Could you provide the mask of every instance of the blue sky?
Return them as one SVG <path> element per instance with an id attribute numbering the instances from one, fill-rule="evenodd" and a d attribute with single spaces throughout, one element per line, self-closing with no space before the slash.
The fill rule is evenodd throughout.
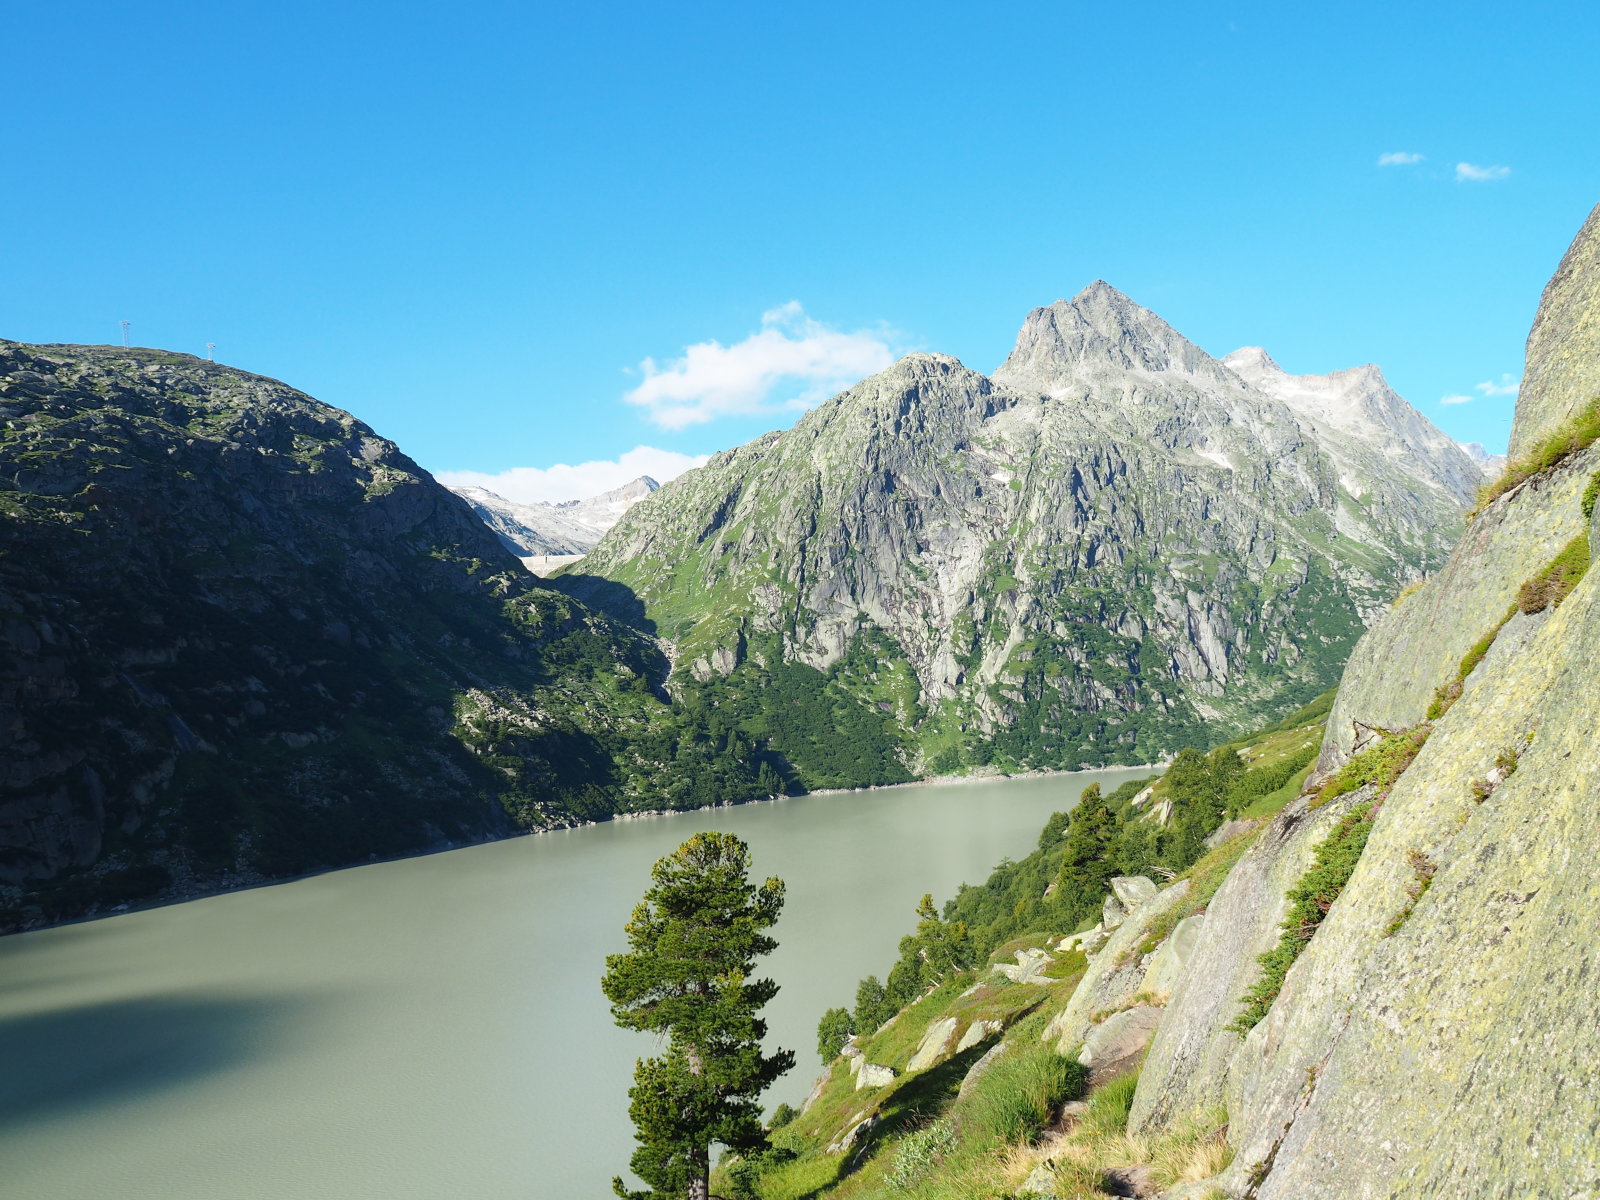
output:
<path id="1" fill-rule="evenodd" d="M 1543 284 L 1600 192 L 1600 106 L 1593 84 L 1600 6 L 1585 4 L 1106 5 L 732 4 L 94 4 L 61 1 L 8 7 L 0 201 L 0 336 L 27 341 L 112 342 L 126 318 L 135 343 L 203 353 L 282 379 L 359 415 L 435 472 L 506 473 L 507 490 L 554 498 L 736 444 L 792 420 L 799 407 L 907 348 L 947 351 L 982 371 L 999 364 L 1027 311 L 1104 277 L 1215 354 L 1258 343 L 1296 373 L 1378 362 L 1396 387 L 1453 436 L 1504 446 L 1527 327 Z"/>

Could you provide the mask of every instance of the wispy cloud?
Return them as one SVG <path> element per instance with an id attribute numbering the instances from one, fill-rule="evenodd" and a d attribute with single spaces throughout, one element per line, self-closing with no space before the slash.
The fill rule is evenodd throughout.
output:
<path id="1" fill-rule="evenodd" d="M 1455 169 L 1455 181 L 1460 182 L 1483 182 L 1504 179 L 1512 173 L 1510 167 L 1501 165 L 1482 166 L 1467 162 L 1457 162 Z"/>
<path id="2" fill-rule="evenodd" d="M 1425 156 L 1419 153 L 1397 151 L 1382 153 L 1377 160 L 1377 165 L 1384 166 L 1410 165 L 1423 161 Z"/>
<path id="3" fill-rule="evenodd" d="M 1486 381 L 1474 385 L 1473 390 L 1483 397 L 1514 396 L 1518 394 L 1520 387 L 1520 378 L 1504 372 L 1498 382 Z M 1439 404 L 1447 406 L 1469 403 L 1480 397 L 1469 394 L 1458 393 L 1442 396 Z"/>
<path id="4" fill-rule="evenodd" d="M 639 366 L 643 381 L 623 397 L 629 403 L 644 408 L 650 421 L 667 429 L 678 429 L 728 416 L 808 408 L 840 390 L 890 365 L 894 357 L 886 330 L 843 332 L 810 318 L 797 300 L 762 314 L 760 331 L 728 346 L 714 340 L 686 346 L 683 356 L 663 365 L 648 357 Z"/>
<path id="5" fill-rule="evenodd" d="M 437 472 L 436 478 L 448 487 L 481 487 L 512 501 L 528 504 L 543 502 L 555 503 L 586 498 L 623 485 L 646 474 L 663 483 L 707 461 L 708 455 L 690 455 L 640 444 L 613 460 L 590 461 L 577 464 L 556 464 L 547 468 L 519 467 L 496 473 L 468 471 Z"/>

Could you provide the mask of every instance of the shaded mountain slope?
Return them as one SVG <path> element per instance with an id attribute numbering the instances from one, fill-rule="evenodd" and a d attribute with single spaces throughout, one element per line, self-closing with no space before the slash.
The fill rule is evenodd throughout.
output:
<path id="1" fill-rule="evenodd" d="M 607 815 L 621 809 L 699 804 L 756 794 L 754 750 L 657 695 L 665 663 L 653 642 L 528 577 L 462 502 L 358 420 L 269 379 L 163 351 L 0 343 L 0 739 L 0 900 L 8 923 L 68 915 L 132 897 L 181 893 Z"/>

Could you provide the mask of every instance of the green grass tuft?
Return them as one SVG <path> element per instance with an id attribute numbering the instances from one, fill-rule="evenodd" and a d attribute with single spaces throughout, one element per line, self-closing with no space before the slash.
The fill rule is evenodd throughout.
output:
<path id="1" fill-rule="evenodd" d="M 1468 518 L 1477 516 L 1498 498 L 1529 479 L 1546 472 L 1586 449 L 1600 438 L 1600 397 L 1597 397 L 1559 428 L 1540 441 L 1529 453 L 1508 465 L 1498 480 L 1481 488 L 1475 505 Z"/>
<path id="2" fill-rule="evenodd" d="M 1057 1053 L 1052 1045 L 1038 1042 L 1005 1052 L 979 1079 L 971 1094 L 958 1110 L 963 1143 L 996 1146 L 1030 1142 L 1049 1122 L 1062 1103 L 1081 1098 L 1087 1090 L 1088 1072 L 1082 1065 Z"/>
<path id="3" fill-rule="evenodd" d="M 1585 531 L 1564 546 L 1543 570 L 1523 583 L 1518 593 L 1517 606 L 1525 615 L 1535 613 L 1559 606 L 1583 577 L 1590 564 L 1590 549 L 1588 535 Z"/>
<path id="4" fill-rule="evenodd" d="M 1319 807 L 1331 800 L 1370 784 L 1376 786 L 1380 801 L 1416 757 L 1431 732 L 1431 726 L 1425 723 L 1407 731 L 1385 732 L 1377 743 L 1351 758 L 1321 788 L 1311 807 Z"/>

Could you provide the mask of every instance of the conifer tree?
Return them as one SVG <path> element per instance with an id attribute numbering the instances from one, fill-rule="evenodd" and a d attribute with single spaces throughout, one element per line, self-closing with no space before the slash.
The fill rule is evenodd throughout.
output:
<path id="1" fill-rule="evenodd" d="M 626 927 L 630 951 L 608 956 L 602 986 L 619 1026 L 656 1033 L 668 1041 L 664 1055 L 638 1061 L 629 1104 L 639 1147 L 630 1160 L 633 1172 L 649 1186 L 643 1191 L 629 1190 L 619 1176 L 612 1182 L 615 1193 L 626 1200 L 707 1200 L 712 1142 L 748 1152 L 765 1146 L 758 1096 L 795 1061 L 792 1051 L 761 1052 L 767 1024 L 757 1014 L 778 989 L 772 980 L 752 980 L 756 959 L 777 946 L 765 932 L 775 923 L 784 900 L 784 885 L 775 877 L 758 886 L 749 883 L 749 848 L 734 835 L 710 832 L 697 834 L 654 865 L 651 885 Z"/>
<path id="2" fill-rule="evenodd" d="M 1078 914 L 1086 914 L 1100 903 L 1100 899 L 1116 869 L 1115 856 L 1119 834 L 1119 823 L 1115 814 L 1107 807 L 1098 784 L 1092 784 L 1082 792 L 1079 804 L 1071 812 L 1065 840 L 1059 887 L 1064 899 L 1074 904 Z"/>

